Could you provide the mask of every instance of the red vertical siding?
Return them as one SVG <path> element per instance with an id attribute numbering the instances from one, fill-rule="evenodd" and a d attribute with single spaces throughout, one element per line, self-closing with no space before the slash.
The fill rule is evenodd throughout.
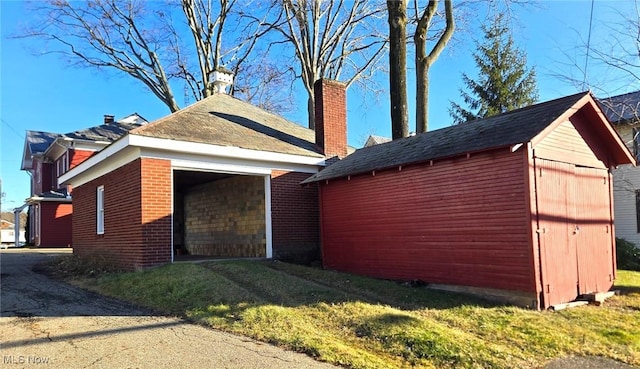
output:
<path id="1" fill-rule="evenodd" d="M 525 168 L 523 164 L 523 150 L 513 153 L 506 149 L 457 159 L 438 161 L 431 166 L 427 164 L 415 165 L 332 181 L 321 184 L 322 236 L 323 262 L 327 267 L 377 277 L 408 280 L 418 279 L 430 282 L 532 292 L 536 289 L 533 275 L 527 212 L 529 206 L 525 194 Z"/>
<path id="2" fill-rule="evenodd" d="M 272 243 L 273 257 L 280 260 L 290 260 L 298 262 L 305 262 L 319 259 L 319 223 L 318 196 L 317 187 L 301 187 L 299 183 L 312 174 L 295 172 L 272 171 L 271 180 L 271 208 L 272 230 Z"/>
<path id="3" fill-rule="evenodd" d="M 67 247 L 71 245 L 72 241 L 72 216 L 73 208 L 72 204 L 68 203 L 49 202 L 45 201 L 40 203 L 41 229 L 39 247 Z"/>
<path id="4" fill-rule="evenodd" d="M 169 262 L 171 258 L 171 176 L 170 163 L 161 160 L 149 159 L 138 159 L 94 180 L 74 189 L 73 244 L 75 253 L 82 255 L 100 254 L 126 268 L 133 269 Z M 104 235 L 96 234 L 96 190 L 99 185 L 104 185 Z"/>

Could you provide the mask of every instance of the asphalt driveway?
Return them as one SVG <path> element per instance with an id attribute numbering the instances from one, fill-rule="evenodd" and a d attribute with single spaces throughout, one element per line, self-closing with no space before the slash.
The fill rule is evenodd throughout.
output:
<path id="1" fill-rule="evenodd" d="M 70 285 L 56 281 L 32 271 L 35 264 L 46 259 L 71 252 L 70 249 L 10 249 L 0 251 L 0 361 L 0 367 L 7 368 L 194 368 L 332 368 L 333 366 L 317 362 L 305 355 L 288 351 L 242 337 L 191 324 L 177 318 L 158 316 L 147 310 L 85 291 Z"/>

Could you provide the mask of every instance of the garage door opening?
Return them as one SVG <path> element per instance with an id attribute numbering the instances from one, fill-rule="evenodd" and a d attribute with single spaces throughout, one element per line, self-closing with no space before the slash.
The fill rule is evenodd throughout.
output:
<path id="1" fill-rule="evenodd" d="M 262 176 L 179 170 L 174 170 L 174 196 L 173 241 L 175 260 L 185 260 L 197 258 L 260 258 L 267 257 L 267 202 L 265 192 L 269 179 Z"/>

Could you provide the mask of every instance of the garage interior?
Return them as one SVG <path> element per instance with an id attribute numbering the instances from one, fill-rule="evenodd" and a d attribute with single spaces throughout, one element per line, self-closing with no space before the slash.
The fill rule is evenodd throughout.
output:
<path id="1" fill-rule="evenodd" d="M 173 232 L 173 248 L 176 259 L 185 259 L 197 257 L 218 258 L 245 258 L 266 257 L 265 180 L 263 176 L 255 176 L 199 171 L 173 170 L 174 187 Z"/>

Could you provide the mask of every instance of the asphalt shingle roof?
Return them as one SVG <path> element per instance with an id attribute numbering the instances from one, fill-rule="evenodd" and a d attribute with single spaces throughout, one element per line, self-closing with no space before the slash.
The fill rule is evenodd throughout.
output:
<path id="1" fill-rule="evenodd" d="M 141 126 L 139 123 L 131 123 L 119 121 L 101 125 L 64 134 L 63 136 L 74 139 L 97 141 L 114 141 L 130 131 Z"/>
<path id="2" fill-rule="evenodd" d="M 186 108 L 130 132 L 131 134 L 159 138 L 224 146 L 230 146 L 265 151 L 315 157 L 323 157 L 320 150 L 315 144 L 315 135 L 314 131 L 289 121 L 281 117 L 225 94 L 214 94 Z"/>
<path id="3" fill-rule="evenodd" d="M 59 134 L 47 132 L 40 131 L 36 131 L 26 130 L 26 139 L 31 155 L 43 154 L 59 135 Z"/>
<path id="4" fill-rule="evenodd" d="M 352 154 L 317 173 L 302 183 L 308 183 L 358 174 L 414 163 L 443 158 L 521 143 L 528 142 L 575 104 L 588 93 L 585 92 L 523 108 L 488 118 L 452 126 L 404 138 L 359 149 Z"/>
<path id="5" fill-rule="evenodd" d="M 636 91 L 603 99 L 599 101 L 604 113 L 611 122 L 615 123 L 626 122 L 640 117 L 640 91 Z"/>

